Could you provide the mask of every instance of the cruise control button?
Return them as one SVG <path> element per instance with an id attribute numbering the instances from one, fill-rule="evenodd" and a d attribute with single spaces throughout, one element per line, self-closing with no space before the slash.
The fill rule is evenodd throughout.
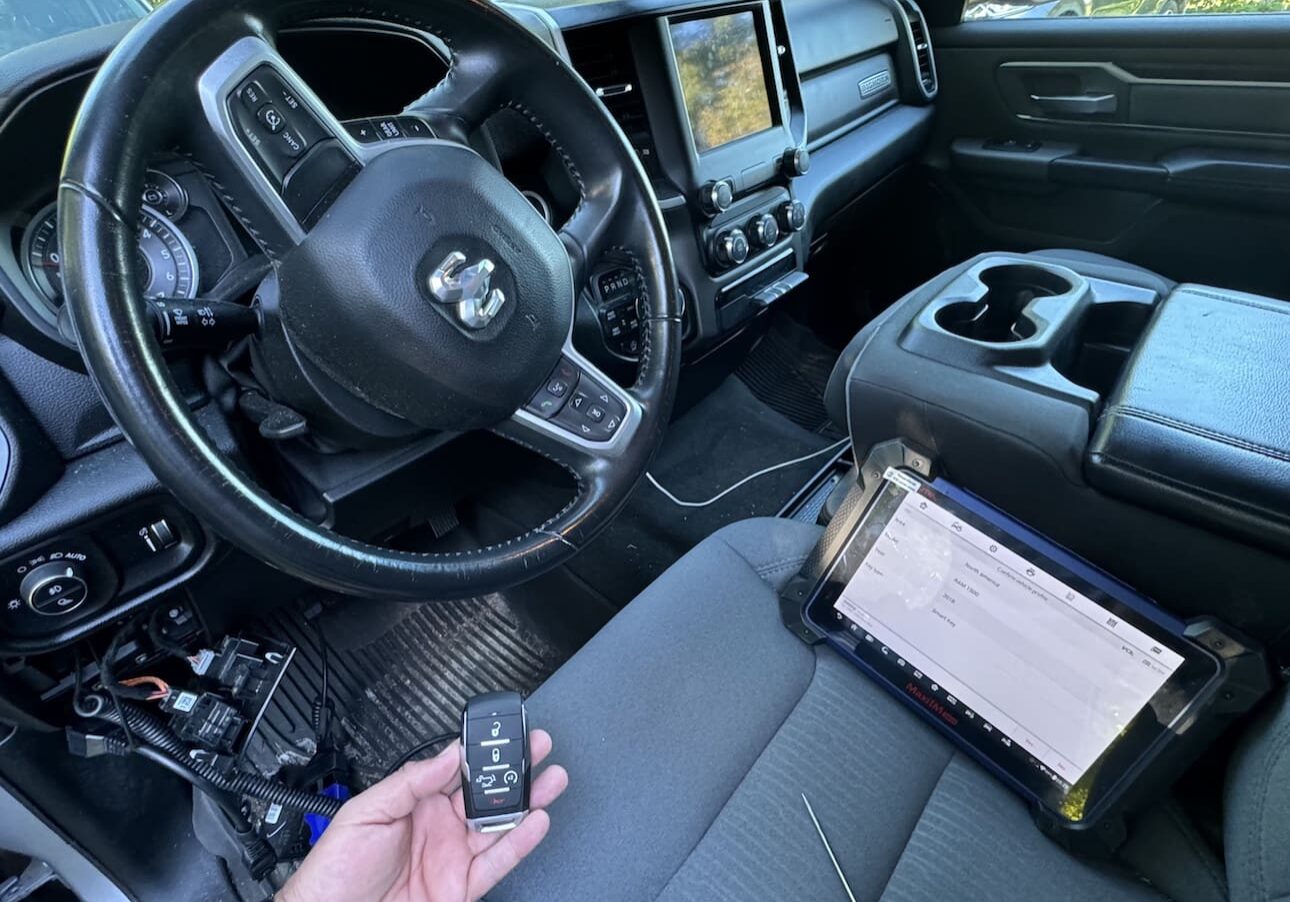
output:
<path id="1" fill-rule="evenodd" d="M 257 117 L 261 124 L 269 131 L 274 134 L 282 131 L 285 125 L 285 121 L 281 113 L 273 105 L 267 105 L 259 110 Z"/>
<path id="2" fill-rule="evenodd" d="M 373 123 L 367 119 L 355 120 L 344 123 L 346 129 L 352 137 L 360 143 L 364 144 L 378 142 L 380 138 Z"/>
<path id="3" fill-rule="evenodd" d="M 281 148 L 290 156 L 295 157 L 300 155 L 306 148 L 306 142 L 292 129 L 283 129 L 278 136 Z"/>
<path id="4" fill-rule="evenodd" d="M 402 116 L 395 119 L 404 136 L 410 138 L 432 138 L 433 134 L 428 124 L 422 119 L 412 116 Z"/>
<path id="5" fill-rule="evenodd" d="M 246 107 L 254 112 L 258 110 L 266 101 L 266 95 L 264 90 L 258 81 L 252 80 L 244 85 L 240 90 L 239 95 L 242 102 Z"/>

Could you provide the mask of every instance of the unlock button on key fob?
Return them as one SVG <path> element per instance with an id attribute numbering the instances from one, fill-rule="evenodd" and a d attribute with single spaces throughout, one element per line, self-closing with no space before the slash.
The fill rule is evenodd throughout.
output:
<path id="1" fill-rule="evenodd" d="M 511 829 L 528 813 L 530 765 L 527 743 L 527 722 L 522 700 L 517 692 L 498 692 L 475 697 L 467 704 L 462 716 L 462 784 L 467 820 L 471 827 L 483 833 Z"/>

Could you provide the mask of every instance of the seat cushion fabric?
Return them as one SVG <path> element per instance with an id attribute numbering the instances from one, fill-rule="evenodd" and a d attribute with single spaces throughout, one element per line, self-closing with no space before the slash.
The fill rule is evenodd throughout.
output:
<path id="1" fill-rule="evenodd" d="M 818 541 L 819 528 L 782 520 L 751 520 L 721 530 L 692 551 L 629 606 L 531 698 L 530 722 L 553 733 L 556 759 L 570 772 L 570 789 L 553 808 L 551 836 L 489 898 L 495 902 L 530 900 L 649 900 L 709 902 L 803 899 L 845 901 L 845 893 L 801 801 L 809 798 L 858 899 L 1007 899 L 1158 900 L 1162 897 L 1113 866 L 1093 866 L 1069 856 L 1035 829 L 1022 802 L 954 749 L 888 694 L 825 646 L 807 647 L 782 628 L 775 594 Z"/>
<path id="2" fill-rule="evenodd" d="M 1232 902 L 1290 902 L 1290 695 L 1283 689 L 1271 702 L 1247 734 L 1233 759 L 1225 786 L 1224 830 L 1229 884 Z"/>
<path id="3" fill-rule="evenodd" d="M 552 831 L 537 854 L 490 896 L 490 900 L 653 900 L 679 868 L 804 693 L 814 670 L 814 654 L 781 626 L 775 589 L 795 573 L 819 537 L 818 527 L 785 520 L 749 520 L 720 530 L 686 555 L 618 615 L 528 700 L 530 722 L 551 731 L 555 745 L 554 759 L 569 768 L 570 786 L 552 813 Z"/>

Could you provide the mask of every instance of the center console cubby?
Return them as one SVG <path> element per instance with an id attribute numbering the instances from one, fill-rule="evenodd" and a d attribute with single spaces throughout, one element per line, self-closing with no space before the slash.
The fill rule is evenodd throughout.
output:
<path id="1" fill-rule="evenodd" d="M 1202 286 L 1178 285 L 1144 270 L 1091 254 L 1051 252 L 1031 254 L 993 253 L 964 262 L 910 293 L 867 326 L 846 349 L 825 397 L 835 418 L 848 424 L 857 456 L 894 438 L 921 449 L 946 477 L 1111 573 L 1181 616 L 1214 615 L 1290 654 L 1290 610 L 1278 593 L 1290 580 L 1290 417 L 1283 416 L 1290 385 L 1283 359 L 1290 344 L 1290 303 Z"/>

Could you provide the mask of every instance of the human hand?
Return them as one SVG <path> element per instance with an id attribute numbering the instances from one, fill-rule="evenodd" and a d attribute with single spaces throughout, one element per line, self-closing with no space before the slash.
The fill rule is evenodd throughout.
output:
<path id="1" fill-rule="evenodd" d="M 567 788 L 568 773 L 556 764 L 545 769 L 532 781 L 529 813 L 515 829 L 501 833 L 482 834 L 472 831 L 466 823 L 460 784 L 460 742 L 454 742 L 431 760 L 410 763 L 347 802 L 277 896 L 278 902 L 376 902 L 473 902 L 489 891 L 544 839 L 551 823 L 545 808 Z M 533 769 L 552 751 L 552 737 L 541 729 L 530 732 L 529 744 Z"/>

